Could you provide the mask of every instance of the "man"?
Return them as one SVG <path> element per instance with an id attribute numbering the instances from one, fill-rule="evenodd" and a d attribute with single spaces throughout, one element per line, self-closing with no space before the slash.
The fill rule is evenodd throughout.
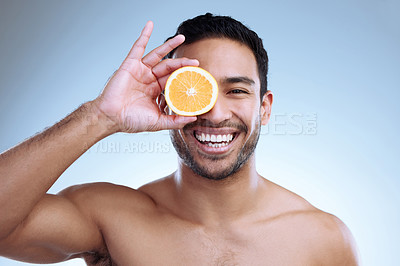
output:
<path id="1" fill-rule="evenodd" d="M 263 178 L 256 172 L 254 151 L 260 132 L 260 127 L 269 121 L 273 97 L 267 86 L 268 58 L 261 41 L 255 33 L 231 18 L 206 14 L 185 22 L 178 28 L 177 35 L 143 57 L 153 26 L 149 21 L 126 58 L 97 99 L 84 104 L 60 122 L 50 128 L 2 154 L 0 158 L 0 255 L 23 261 L 42 263 L 51 263 L 81 257 L 90 265 L 358 265 L 355 246 L 350 232 L 338 218 L 317 209 L 300 197 Z M 91 146 L 105 137 L 117 132 L 131 133 L 171 129 L 171 139 L 179 155 L 177 172 L 137 189 L 105 183 L 88 184 L 70 187 L 53 196 L 45 193 L 63 172 Z M 190 65 L 205 68 L 216 78 L 220 90 L 217 102 L 212 110 L 197 117 L 181 117 L 164 112 L 162 93 L 167 78 L 175 69 Z M 202 133 L 217 136 L 225 136 L 225 145 L 212 147 L 201 137 Z"/>

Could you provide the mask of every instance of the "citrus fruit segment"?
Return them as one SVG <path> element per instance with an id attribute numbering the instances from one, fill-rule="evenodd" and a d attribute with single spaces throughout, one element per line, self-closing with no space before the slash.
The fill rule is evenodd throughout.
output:
<path id="1" fill-rule="evenodd" d="M 186 116 L 196 116 L 207 112 L 212 109 L 216 102 L 218 94 L 218 86 L 216 81 L 210 73 L 199 67 L 186 66 L 178 69 L 171 74 L 166 83 L 164 95 L 165 95 L 166 103 L 173 112 L 179 115 Z"/>

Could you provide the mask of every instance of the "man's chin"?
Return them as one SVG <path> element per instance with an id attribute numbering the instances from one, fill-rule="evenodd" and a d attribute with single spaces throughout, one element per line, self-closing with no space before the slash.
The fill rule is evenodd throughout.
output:
<path id="1" fill-rule="evenodd" d="M 229 177 L 231 177 L 239 170 L 240 166 L 241 165 L 236 165 L 225 167 L 218 163 L 218 160 L 213 161 L 215 162 L 211 162 L 205 166 L 197 164 L 196 162 L 192 161 L 187 164 L 189 162 L 185 162 L 190 169 L 197 175 L 203 178 L 210 180 L 218 181 L 225 180 Z"/>
<path id="2" fill-rule="evenodd" d="M 211 165 L 211 164 L 218 167 L 220 166 L 222 161 L 227 159 L 227 157 L 231 154 L 226 153 L 222 154 L 211 154 L 200 151 L 198 151 L 199 156 L 205 161 L 207 165 Z"/>

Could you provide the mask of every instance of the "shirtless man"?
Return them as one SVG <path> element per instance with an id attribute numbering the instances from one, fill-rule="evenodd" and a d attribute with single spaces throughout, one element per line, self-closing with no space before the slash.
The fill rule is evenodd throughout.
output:
<path id="1" fill-rule="evenodd" d="M 261 125 L 267 124 L 271 113 L 272 93 L 266 89 L 267 55 L 258 36 L 240 23 L 228 17 L 217 17 L 207 14 L 185 22 L 177 31 L 187 36 L 177 35 L 143 57 L 153 26 L 149 21 L 126 58 L 108 83 L 99 97 L 86 103 L 54 126 L 0 155 L 0 255 L 17 260 L 38 263 L 51 263 L 81 257 L 90 265 L 340 265 L 359 265 L 352 236 L 347 228 L 338 218 L 317 209 L 297 195 L 263 178 L 256 171 L 254 150 L 259 137 Z M 171 138 L 179 155 L 177 171 L 170 175 L 137 189 L 106 183 L 97 183 L 72 186 L 53 196 L 45 193 L 65 170 L 92 145 L 115 132 L 131 133 L 171 129 Z M 211 111 L 197 117 L 182 117 L 166 113 L 162 99 L 162 90 L 170 73 L 181 66 L 201 66 L 215 77 L 219 86 L 219 97 L 215 106 Z M 207 145 L 201 138 L 201 133 L 216 135 L 232 135 L 233 139 L 221 147 Z M 172 59 L 160 60 L 167 55 Z"/>

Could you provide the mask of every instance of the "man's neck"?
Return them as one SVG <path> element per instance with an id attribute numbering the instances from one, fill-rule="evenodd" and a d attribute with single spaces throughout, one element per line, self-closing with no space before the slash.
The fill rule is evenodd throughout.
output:
<path id="1" fill-rule="evenodd" d="M 176 198 L 176 202 L 179 206 L 180 212 L 189 219 L 197 223 L 212 226 L 216 226 L 230 222 L 236 221 L 247 216 L 251 213 L 255 213 L 259 206 L 258 206 L 266 186 L 263 178 L 255 170 L 254 155 L 249 160 L 239 171 L 223 180 L 210 180 L 196 174 L 188 167 L 181 163 L 179 168 L 174 175 L 174 185 Z"/>

